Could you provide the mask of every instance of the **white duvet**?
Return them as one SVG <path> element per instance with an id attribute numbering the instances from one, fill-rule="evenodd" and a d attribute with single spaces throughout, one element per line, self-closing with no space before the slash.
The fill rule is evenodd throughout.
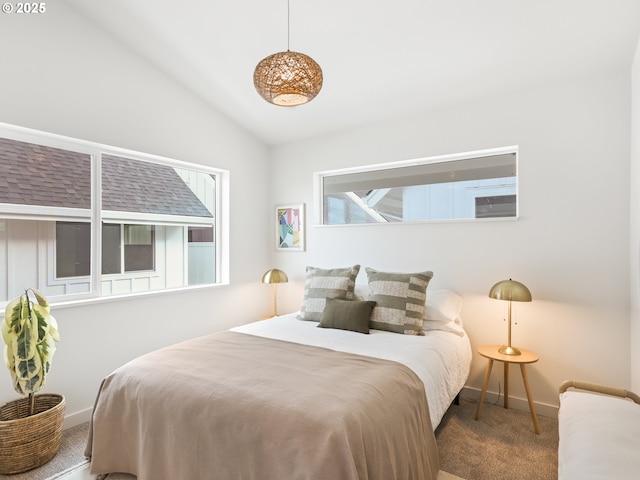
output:
<path id="1" fill-rule="evenodd" d="M 371 330 L 369 335 L 349 331 L 317 327 L 317 322 L 303 321 L 296 318 L 296 313 L 285 315 L 232 328 L 233 331 L 281 340 L 385 359 L 402 363 L 414 371 L 424 384 L 428 401 L 432 425 L 435 430 L 452 401 L 464 385 L 469 375 L 472 354 L 469 339 L 466 333 L 461 335 L 446 331 L 433 330 L 425 332 L 424 336 L 403 335 L 379 330 Z"/>

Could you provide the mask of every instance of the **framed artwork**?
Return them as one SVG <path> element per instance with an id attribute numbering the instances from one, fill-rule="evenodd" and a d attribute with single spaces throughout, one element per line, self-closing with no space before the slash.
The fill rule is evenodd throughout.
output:
<path id="1" fill-rule="evenodd" d="M 286 251 L 304 251 L 304 204 L 298 205 L 276 206 L 276 246 L 277 250 Z"/>

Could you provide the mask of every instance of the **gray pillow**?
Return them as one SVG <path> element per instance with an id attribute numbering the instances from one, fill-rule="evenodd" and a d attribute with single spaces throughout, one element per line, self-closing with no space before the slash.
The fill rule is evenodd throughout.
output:
<path id="1" fill-rule="evenodd" d="M 434 273 L 430 271 L 415 273 L 403 273 L 381 272 L 367 267 L 366 272 L 368 277 L 369 293 L 368 299 L 377 302 L 371 316 L 370 328 L 412 335 L 424 335 L 422 329 L 427 287 Z"/>
<path id="2" fill-rule="evenodd" d="M 310 266 L 306 267 L 306 276 L 303 301 L 297 318 L 303 320 L 320 321 L 325 307 L 326 298 L 334 298 L 352 300 L 354 296 L 355 281 L 360 269 L 360 265 L 355 265 L 352 267 L 328 269 L 323 269 Z"/>
<path id="3" fill-rule="evenodd" d="M 347 330 L 362 333 L 369 334 L 369 323 L 372 311 L 375 305 L 375 301 L 366 301 L 346 300 L 327 298 L 326 303 L 325 310 L 317 327 Z"/>

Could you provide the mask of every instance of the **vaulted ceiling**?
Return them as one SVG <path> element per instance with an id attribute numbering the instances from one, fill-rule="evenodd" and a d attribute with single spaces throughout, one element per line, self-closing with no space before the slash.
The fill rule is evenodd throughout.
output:
<path id="1" fill-rule="evenodd" d="M 88 19 L 245 128 L 271 146 L 353 127 L 379 120 L 579 76 L 617 68 L 629 70 L 640 34 L 640 1 L 636 0 L 448 0 L 315 0 L 290 0 L 290 49 L 310 55 L 323 67 L 324 88 L 311 103 L 296 107 L 279 107 L 266 103 L 253 88 L 253 68 L 265 56 L 287 49 L 287 0 L 108 0 L 64 0 Z"/>

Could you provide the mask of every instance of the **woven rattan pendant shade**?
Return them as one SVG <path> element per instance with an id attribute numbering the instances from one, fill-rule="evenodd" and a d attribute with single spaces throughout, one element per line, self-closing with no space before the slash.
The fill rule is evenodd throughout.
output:
<path id="1" fill-rule="evenodd" d="M 309 102 L 320 92 L 323 82 L 323 77 L 321 68 L 312 58 L 304 54 L 287 50 L 286 52 L 280 52 L 269 56 L 260 61 L 254 70 L 254 85 L 259 94 L 270 103 L 281 106 L 296 106 Z"/>

